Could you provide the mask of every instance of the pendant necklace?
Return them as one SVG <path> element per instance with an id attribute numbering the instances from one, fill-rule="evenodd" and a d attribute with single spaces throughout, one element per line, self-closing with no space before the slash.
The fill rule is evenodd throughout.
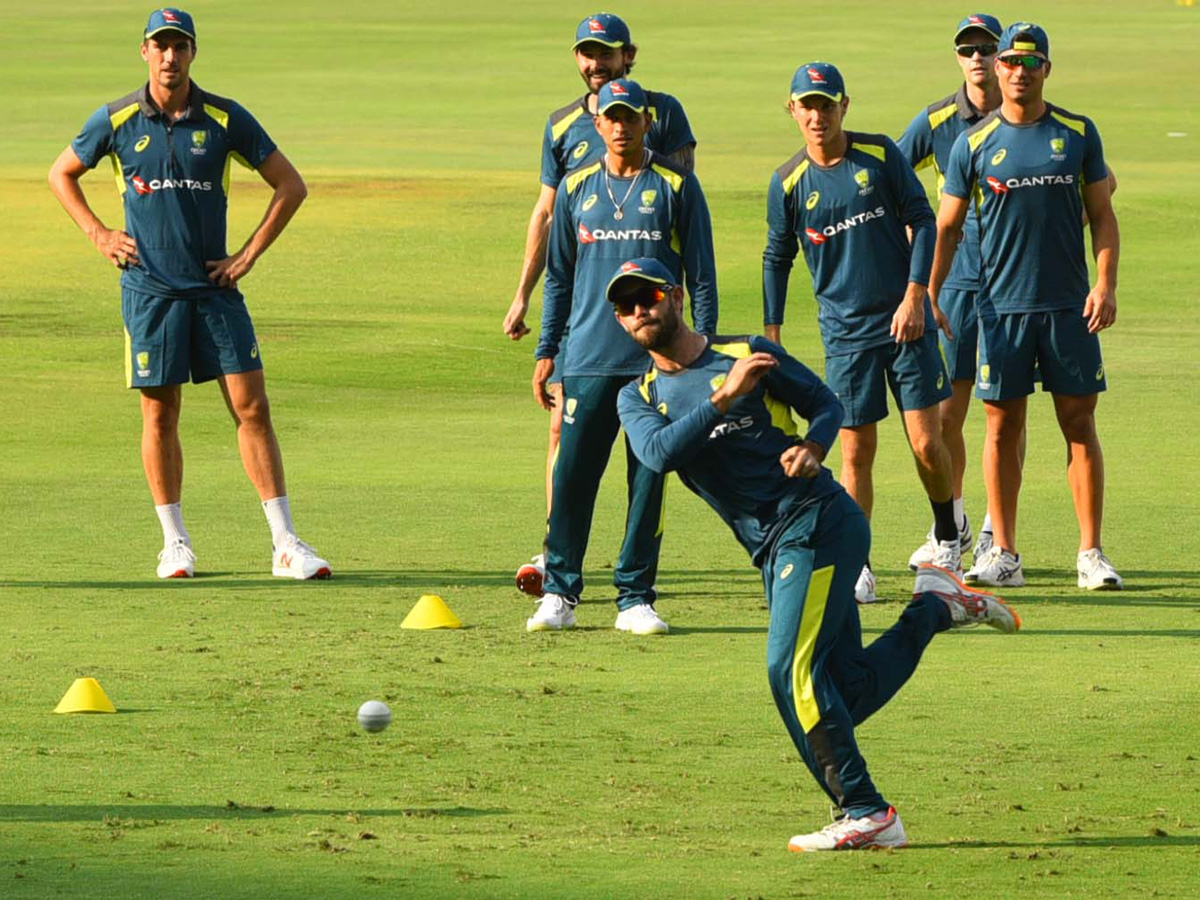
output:
<path id="1" fill-rule="evenodd" d="M 609 182 L 609 172 L 606 155 L 604 168 L 605 182 L 605 188 L 611 202 L 616 208 L 613 214 L 613 218 L 619 221 L 623 219 L 623 213 L 622 208 L 629 199 L 640 176 L 644 170 L 647 159 L 649 155 L 649 151 L 645 151 L 642 165 L 638 170 L 634 176 L 625 195 L 618 205 Z"/>

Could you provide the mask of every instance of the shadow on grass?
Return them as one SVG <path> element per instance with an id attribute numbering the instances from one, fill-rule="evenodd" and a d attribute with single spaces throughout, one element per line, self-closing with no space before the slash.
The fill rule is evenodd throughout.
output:
<path id="1" fill-rule="evenodd" d="M 0 822 L 102 822 L 107 819 L 160 820 L 261 819 L 275 817 L 314 816 L 344 816 L 350 813 L 364 817 L 396 817 L 427 818 L 442 817 L 467 818 L 508 814 L 506 809 L 484 809 L 465 807 L 415 807 L 382 809 L 345 807 L 339 808 L 302 808 L 240 805 L 231 801 L 224 806 L 208 805 L 117 804 L 111 805 L 39 805 L 0 804 Z"/>
<path id="2" fill-rule="evenodd" d="M 1152 835 L 1127 835 L 1103 837 L 1076 836 L 1042 841 L 979 841 L 969 840 L 913 844 L 901 852 L 906 854 L 923 850 L 968 849 L 1031 849 L 1076 848 L 1150 848 L 1175 849 L 1200 847 L 1200 835 Z"/>
<path id="3" fill-rule="evenodd" d="M 199 573 L 192 579 L 175 579 L 168 582 L 155 578 L 132 580 L 79 579 L 75 580 L 0 580 L 0 588 L 184 591 L 191 589 L 221 588 L 235 590 L 271 588 L 277 590 L 291 590 L 304 589 L 295 580 L 263 576 L 261 571 L 244 572 L 222 571 Z M 397 570 L 338 570 L 331 579 L 306 582 L 314 590 L 319 590 L 321 585 L 344 587 L 405 587 L 432 588 L 449 586 L 513 587 L 513 575 L 505 572 L 441 569 Z"/>

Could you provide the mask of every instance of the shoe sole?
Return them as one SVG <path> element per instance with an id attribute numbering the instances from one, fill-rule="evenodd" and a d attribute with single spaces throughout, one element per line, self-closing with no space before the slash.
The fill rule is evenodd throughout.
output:
<path id="1" fill-rule="evenodd" d="M 535 567 L 531 565 L 524 565 L 516 572 L 516 586 L 519 591 L 528 595 L 539 599 L 544 596 L 543 579 L 542 573 Z"/>
<path id="2" fill-rule="evenodd" d="M 330 567 L 321 567 L 317 572 L 310 576 L 299 575 L 286 568 L 278 567 L 273 567 L 272 572 L 273 576 L 278 577 L 291 578 L 295 580 L 327 580 L 332 578 L 332 572 Z"/>
<path id="3" fill-rule="evenodd" d="M 193 573 L 185 569 L 180 569 L 169 575 L 160 575 L 159 577 L 164 580 L 183 578 L 190 578 L 194 577 Z"/>
<path id="4" fill-rule="evenodd" d="M 540 623 L 532 624 L 527 621 L 527 633 L 568 630 L 575 627 L 574 623 L 556 626 L 545 623 Z"/>
<path id="5" fill-rule="evenodd" d="M 960 588 L 967 592 L 986 596 L 1004 608 L 1013 618 L 1015 626 L 1011 632 L 999 627 L 995 621 L 987 621 L 982 623 L 995 628 L 1005 633 L 1016 633 L 1021 629 L 1022 621 L 1016 610 L 1002 599 L 988 591 L 983 591 L 971 586 L 948 570 L 938 568 L 941 572 L 954 580 Z"/>
<path id="6" fill-rule="evenodd" d="M 904 849 L 909 846 L 909 841 L 889 844 L 871 843 L 862 846 L 851 848 L 832 848 L 829 850 L 821 850 L 819 849 L 811 850 L 788 843 L 788 851 L 795 853 L 851 852 L 864 850 L 873 851 L 882 851 Z"/>
<path id="7" fill-rule="evenodd" d="M 1119 591 L 1123 589 L 1123 583 L 1118 583 L 1106 582 L 1096 585 L 1090 585 L 1083 579 L 1078 579 L 1077 583 L 1077 587 L 1091 591 Z"/>
<path id="8" fill-rule="evenodd" d="M 614 626 L 615 630 L 625 633 L 641 636 L 663 635 L 669 633 L 669 626 L 662 629 L 640 630 L 629 628 L 623 628 L 619 626 Z"/>

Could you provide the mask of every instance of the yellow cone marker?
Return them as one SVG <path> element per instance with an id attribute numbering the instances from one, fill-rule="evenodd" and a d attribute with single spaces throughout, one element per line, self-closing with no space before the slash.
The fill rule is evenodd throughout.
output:
<path id="1" fill-rule="evenodd" d="M 401 629 L 414 629 L 461 628 L 463 624 L 459 618 L 451 611 L 443 599 L 436 595 L 428 594 L 420 597 L 418 601 L 400 625 Z"/>
<path id="2" fill-rule="evenodd" d="M 54 713 L 117 713 L 116 709 L 100 684 L 95 678 L 84 677 L 76 679 L 55 709 Z"/>

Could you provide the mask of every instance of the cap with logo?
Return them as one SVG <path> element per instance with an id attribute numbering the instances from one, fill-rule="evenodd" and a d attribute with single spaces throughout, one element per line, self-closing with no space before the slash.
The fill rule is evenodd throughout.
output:
<path id="1" fill-rule="evenodd" d="M 1032 52 L 1039 52 L 1049 59 L 1050 55 L 1050 43 L 1046 31 L 1038 25 L 1026 22 L 1017 22 L 1009 26 L 1001 35 L 998 52 L 1003 54 L 1007 51 Z"/>
<path id="2" fill-rule="evenodd" d="M 177 8 L 163 8 L 152 11 L 146 26 L 144 37 L 148 39 L 163 31 L 175 31 L 185 34 L 194 41 L 196 37 L 196 31 L 193 20 L 190 14 Z"/>
<path id="3" fill-rule="evenodd" d="M 601 12 L 586 18 L 577 27 L 575 40 L 572 49 L 577 49 L 582 43 L 595 42 L 611 48 L 622 47 L 632 43 L 629 28 L 621 18 L 615 15 Z"/>
<path id="4" fill-rule="evenodd" d="M 955 31 L 954 43 L 958 44 L 963 33 L 969 30 L 976 29 L 985 31 L 995 39 L 999 40 L 1004 29 L 997 18 L 988 14 L 976 13 L 969 15 L 960 21 Z"/>
<path id="5" fill-rule="evenodd" d="M 812 62 L 801 66 L 796 71 L 791 82 L 790 99 L 794 101 L 810 95 L 824 96 L 838 103 L 845 97 L 845 85 L 841 74 L 835 66 L 826 62 Z"/>
<path id="6" fill-rule="evenodd" d="M 598 94 L 597 101 L 597 112 L 601 115 L 614 106 L 623 105 L 639 113 L 644 112 L 648 104 L 644 90 L 637 82 L 622 78 L 609 82 L 602 87 Z"/>
<path id="7" fill-rule="evenodd" d="M 607 286 L 606 297 L 612 303 L 614 288 L 620 284 L 626 284 L 634 280 L 638 280 L 656 285 L 673 286 L 675 279 L 668 268 L 659 260 L 652 258 L 636 258 L 622 264 Z"/>

